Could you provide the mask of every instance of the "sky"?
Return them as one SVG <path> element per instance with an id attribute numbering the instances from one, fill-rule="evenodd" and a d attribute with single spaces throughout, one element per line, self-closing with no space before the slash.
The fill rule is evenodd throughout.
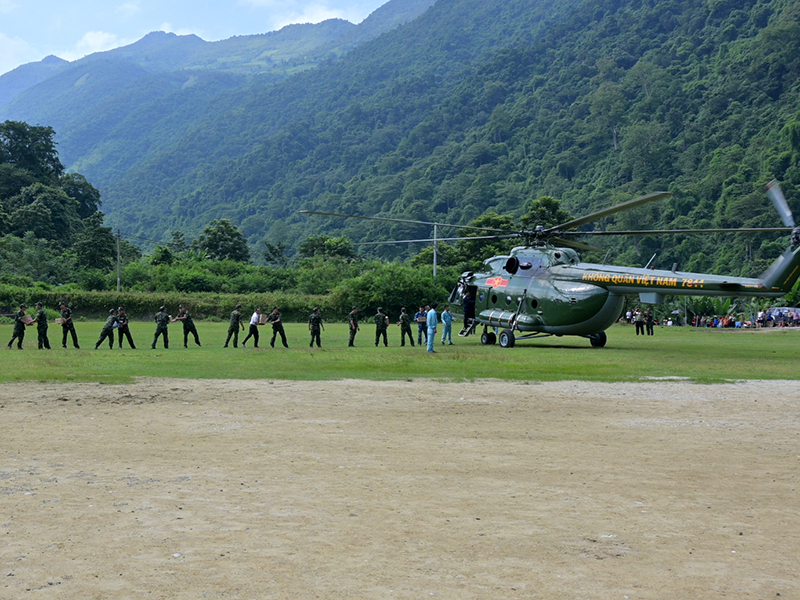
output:
<path id="1" fill-rule="evenodd" d="M 341 18 L 357 24 L 388 0 L 67 0 L 0 0 L 0 75 L 22 64 L 38 61 L 51 54 L 70 61 L 92 53 L 130 44 L 153 31 L 164 31 L 179 34 L 195 34 L 209 42 L 236 36 L 271 32 L 291 23 L 317 23 L 330 18 Z"/>

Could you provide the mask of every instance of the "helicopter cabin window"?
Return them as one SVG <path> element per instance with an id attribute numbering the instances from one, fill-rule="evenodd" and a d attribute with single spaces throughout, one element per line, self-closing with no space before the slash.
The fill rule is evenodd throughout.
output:
<path id="1" fill-rule="evenodd" d="M 510 305 L 512 302 L 512 297 L 510 296 L 506 296 L 505 301 L 506 305 Z"/>
<path id="2" fill-rule="evenodd" d="M 498 298 L 496 294 L 493 294 L 491 297 L 492 304 L 497 304 L 497 302 Z"/>
<path id="3" fill-rule="evenodd" d="M 481 303 L 483 303 L 485 299 L 485 293 L 482 291 L 481 291 L 478 296 L 478 301 Z"/>
<path id="4" fill-rule="evenodd" d="M 536 310 L 538 307 L 538 302 L 535 298 L 531 298 L 529 302 L 530 309 L 532 310 Z"/>

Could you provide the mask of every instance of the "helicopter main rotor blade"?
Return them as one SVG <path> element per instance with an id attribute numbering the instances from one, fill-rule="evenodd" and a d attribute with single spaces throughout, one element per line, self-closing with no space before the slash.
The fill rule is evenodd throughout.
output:
<path id="1" fill-rule="evenodd" d="M 670 234 L 711 233 L 761 232 L 788 232 L 793 230 L 789 227 L 751 227 L 749 228 L 714 228 L 704 229 L 640 230 L 597 231 L 582 232 L 580 231 L 571 231 L 559 232 L 560 235 L 569 236 L 591 235 L 596 236 L 627 235 L 647 235 Z"/>
<path id="2" fill-rule="evenodd" d="M 602 250 L 584 243 L 571 240 L 567 240 L 559 237 L 551 237 L 550 242 L 557 245 L 562 246 L 570 247 L 578 249 L 591 251 L 602 252 Z"/>
<path id="3" fill-rule="evenodd" d="M 359 242 L 350 244 L 353 246 L 366 246 L 409 243 L 447 242 L 452 241 L 487 240 L 504 239 L 518 237 L 520 236 L 517 234 L 509 234 L 505 235 L 479 236 L 460 237 L 440 238 L 411 239 L 407 240 L 391 240 L 371 242 Z"/>
<path id="4" fill-rule="evenodd" d="M 655 192 L 614 206 L 570 221 L 553 226 L 544 230 L 545 234 L 557 231 L 562 234 L 562 230 L 573 229 L 581 225 L 597 220 L 615 213 L 631 209 L 639 206 L 671 195 L 671 192 Z"/>
<path id="5" fill-rule="evenodd" d="M 468 229 L 481 231 L 507 233 L 507 230 L 492 228 L 479 227 L 463 225 L 458 225 L 434 222 L 430 222 L 415 220 L 380 217 L 370 217 L 358 215 L 352 215 L 333 213 L 306 210 L 302 210 L 298 213 L 345 218 L 353 218 L 365 220 L 402 223 L 453 228 Z"/>
<path id="6" fill-rule="evenodd" d="M 782 221 L 788 228 L 795 228 L 795 222 L 792 214 L 787 202 L 777 181 L 773 179 L 772 181 L 767 184 L 767 192 L 776 208 L 780 216 Z"/>

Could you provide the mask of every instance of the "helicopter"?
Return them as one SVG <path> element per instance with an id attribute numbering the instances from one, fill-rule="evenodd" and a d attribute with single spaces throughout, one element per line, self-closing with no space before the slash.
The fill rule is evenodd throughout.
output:
<path id="1" fill-rule="evenodd" d="M 434 247 L 439 240 L 521 238 L 525 244 L 513 248 L 509 254 L 492 257 L 484 261 L 480 272 L 466 271 L 460 276 L 449 297 L 455 315 L 463 319 L 462 338 L 471 335 L 482 325 L 481 343 L 485 345 L 499 344 L 502 348 L 513 348 L 517 341 L 550 336 L 579 336 L 588 339 L 593 347 L 605 347 L 607 340 L 606 330 L 617 321 L 623 309 L 626 295 L 637 294 L 642 304 L 662 304 L 668 295 L 762 297 L 780 297 L 789 292 L 800 275 L 800 232 L 777 182 L 773 181 L 766 187 L 785 227 L 603 231 L 577 231 L 584 224 L 670 196 L 670 192 L 656 192 L 548 228 L 540 226 L 531 231 L 509 232 L 495 229 L 398 219 L 306 211 L 301 213 L 421 224 L 464 229 L 476 229 L 488 235 L 463 238 L 437 238 L 422 240 L 400 240 L 393 243 L 434 241 Z M 572 238 L 590 235 L 638 235 L 735 232 L 792 232 L 790 246 L 757 279 L 678 271 L 676 266 L 671 270 L 614 266 L 582 262 L 576 249 L 599 250 Z"/>

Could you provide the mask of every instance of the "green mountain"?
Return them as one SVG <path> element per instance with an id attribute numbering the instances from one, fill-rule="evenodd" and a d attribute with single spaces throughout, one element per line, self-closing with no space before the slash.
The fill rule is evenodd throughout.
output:
<path id="1" fill-rule="evenodd" d="M 435 0 L 390 0 L 357 25 L 338 19 L 332 19 L 316 24 L 287 25 L 278 31 L 257 35 L 239 36 L 216 42 L 207 42 L 194 35 L 179 36 L 173 33 L 153 32 L 133 44 L 104 52 L 95 53 L 72 63 L 50 56 L 39 62 L 26 64 L 0 76 L 0 118 L 23 118 L 57 125 L 68 122 L 75 117 L 73 111 L 62 112 L 61 105 L 63 99 L 72 100 L 71 87 L 81 87 L 89 78 L 94 82 L 93 97 L 97 103 L 112 96 L 122 87 L 120 78 L 105 79 L 110 70 L 118 69 L 124 72 L 121 76 L 127 82 L 139 81 L 154 73 L 171 73 L 181 71 L 271 75 L 272 80 L 314 67 L 321 62 L 337 58 L 352 49 L 418 16 L 430 7 Z M 76 93 L 74 98 L 81 103 L 90 98 Z M 62 78 L 51 80 L 58 73 L 64 73 Z"/>
<path id="2" fill-rule="evenodd" d="M 85 112 L 56 129 L 64 163 L 87 176 L 102 192 L 109 223 L 127 233 L 153 240 L 166 239 L 173 228 L 195 235 L 213 218 L 228 218 L 242 230 L 257 252 L 262 240 L 296 247 L 308 236 L 324 232 L 349 235 L 355 241 L 427 236 L 426 228 L 299 216 L 301 209 L 465 223 L 490 211 L 519 215 L 530 201 L 546 195 L 562 199 L 564 208 L 576 215 L 651 191 L 670 188 L 672 199 L 619 217 L 610 227 L 694 227 L 780 224 L 762 189 L 772 176 L 782 180 L 791 206 L 800 217 L 800 5 L 790 0 L 639 1 L 605 0 L 440 0 L 418 18 L 319 66 L 285 77 L 185 70 L 160 73 L 144 79 L 110 65 L 107 77 L 118 76 L 120 93 L 93 104 L 90 91 L 69 110 Z M 737 236 L 650 237 L 609 242 L 609 261 L 643 265 L 655 253 L 659 265 L 747 274 L 759 271 L 783 246 L 783 239 Z M 385 246 L 374 251 L 388 258 L 420 249 Z"/>

